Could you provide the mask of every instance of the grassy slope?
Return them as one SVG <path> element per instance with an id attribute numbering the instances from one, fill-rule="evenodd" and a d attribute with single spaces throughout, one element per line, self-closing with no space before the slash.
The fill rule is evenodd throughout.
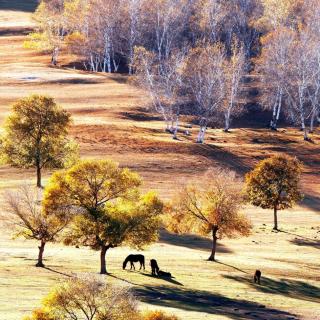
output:
<path id="1" fill-rule="evenodd" d="M 257 160 L 274 152 L 283 151 L 298 155 L 305 163 L 303 183 L 306 199 L 300 208 L 280 214 L 280 224 L 285 232 L 271 233 L 271 213 L 253 208 L 245 210 L 255 224 L 254 234 L 249 238 L 237 240 L 223 240 L 218 253 L 219 264 L 206 262 L 210 241 L 192 236 L 177 237 L 163 233 L 160 241 L 144 252 L 147 258 L 157 258 L 161 268 L 169 270 L 176 277 L 172 282 L 151 278 L 148 269 L 145 273 L 121 271 L 121 261 L 131 250 L 125 248 L 111 250 L 108 256 L 109 271 L 113 274 L 107 281 L 120 281 L 135 288 L 144 304 L 149 308 L 160 307 L 169 308 L 186 319 L 320 319 L 319 251 L 320 247 L 319 204 L 320 191 L 319 166 L 319 138 L 315 136 L 316 144 L 306 144 L 301 141 L 301 133 L 289 128 L 284 132 L 274 133 L 261 129 L 238 129 L 227 135 L 220 130 L 209 130 L 207 145 L 201 146 L 193 144 L 196 128 L 192 129 L 193 137 L 174 142 L 163 131 L 163 124 L 159 119 L 144 112 L 143 107 L 146 102 L 143 93 L 128 85 L 126 77 L 88 74 L 67 69 L 54 69 L 47 66 L 48 58 L 23 49 L 22 44 L 24 37 L 21 33 L 30 25 L 29 16 L 33 3 L 18 0 L 0 2 L 0 124 L 8 113 L 11 102 L 30 93 L 45 93 L 56 97 L 57 101 L 72 112 L 74 120 L 72 135 L 80 142 L 82 157 L 112 158 L 139 171 L 145 180 L 145 187 L 158 190 L 163 198 L 169 198 L 182 182 L 203 172 L 208 166 L 219 165 L 230 167 L 242 174 L 251 168 Z M 72 273 L 96 272 L 98 267 L 98 254 L 86 249 L 67 248 L 60 245 L 49 245 L 46 254 L 48 270 L 39 270 L 32 267 L 37 253 L 36 243 L 11 239 L 9 230 L 3 225 L 0 238 L 0 316 L 8 320 L 20 319 L 21 315 L 33 308 L 53 284 Z M 26 180 L 33 179 L 33 172 L 4 167 L 0 167 L 0 189 L 2 193 L 9 187 L 14 188 Z M 261 268 L 264 277 L 262 286 L 252 285 L 251 276 L 256 268 Z M 10 9 L 16 11 L 1 11 L 1 9 Z"/>

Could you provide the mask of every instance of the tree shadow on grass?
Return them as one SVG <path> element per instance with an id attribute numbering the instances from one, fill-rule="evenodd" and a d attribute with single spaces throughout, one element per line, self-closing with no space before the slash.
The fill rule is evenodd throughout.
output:
<path id="1" fill-rule="evenodd" d="M 165 277 L 153 276 L 149 274 L 143 273 L 143 275 L 150 278 L 157 279 L 167 282 L 168 282 L 175 285 L 182 286 L 184 285 L 180 282 L 171 277 L 172 278 L 168 277 Z"/>
<path id="2" fill-rule="evenodd" d="M 281 230 L 278 230 L 278 232 L 286 233 L 286 234 L 298 237 L 298 238 L 311 241 L 315 241 L 313 239 L 303 236 L 302 236 L 298 234 L 293 233 L 288 231 L 283 230 L 279 229 Z"/>
<path id="3" fill-rule="evenodd" d="M 6 10 L 19 11 L 30 12 L 34 12 L 37 7 L 39 3 L 39 1 L 37 0 L 23 0 L 25 1 L 17 0 L 1 0 L 0 3 L 0 10 Z"/>
<path id="4" fill-rule="evenodd" d="M 304 197 L 304 198 L 300 205 L 305 208 L 306 208 L 319 212 L 320 204 L 320 197 L 316 196 L 318 195 L 306 194 Z"/>
<path id="5" fill-rule="evenodd" d="M 290 240 L 290 242 L 296 245 L 301 246 L 313 247 L 312 248 L 320 249 L 320 241 L 313 240 L 309 239 L 299 239 L 297 238 L 293 240 Z"/>
<path id="6" fill-rule="evenodd" d="M 168 282 L 175 285 L 183 286 L 183 284 L 178 281 L 174 280 L 174 277 L 166 277 L 154 276 L 150 274 L 145 272 L 141 272 L 132 270 L 126 270 L 124 271 L 135 273 L 137 273 L 146 277 L 150 277 L 149 278 L 162 280 L 166 282 Z M 115 276 L 111 274 L 107 274 L 115 278 L 118 278 Z M 119 278 L 117 279 L 119 279 L 123 281 L 127 281 L 126 280 Z"/>
<path id="7" fill-rule="evenodd" d="M 228 279 L 234 280 L 248 285 L 255 288 L 256 290 L 264 293 L 273 294 L 277 294 L 296 299 L 308 301 L 313 302 L 320 302 L 320 288 L 304 282 L 296 280 L 285 279 L 275 280 L 269 278 L 263 277 L 261 279 L 261 285 L 257 285 L 253 282 L 251 278 L 239 276 L 235 276 L 225 275 L 224 277 Z"/>
<path id="8" fill-rule="evenodd" d="M 249 273 L 245 271 L 232 265 L 227 264 L 219 261 L 214 261 L 217 263 L 231 268 L 235 270 L 239 271 L 243 273 L 247 274 Z"/>
<path id="9" fill-rule="evenodd" d="M 166 307 L 175 308 L 187 311 L 200 312 L 215 315 L 222 315 L 231 319 L 242 319 L 251 320 L 255 319 L 266 320 L 281 320 L 298 319 L 295 315 L 288 312 L 266 307 L 250 301 L 233 299 L 211 292 L 200 290 L 193 290 L 168 286 L 145 286 L 135 288 L 134 290 L 139 299 L 144 302 L 159 306 Z"/>
<path id="10" fill-rule="evenodd" d="M 212 144 L 207 143 L 205 144 L 191 144 L 189 147 L 189 152 L 192 154 L 197 154 L 205 157 L 208 159 L 214 161 L 218 165 L 224 168 L 227 168 L 234 171 L 238 174 L 242 175 L 246 173 L 251 170 L 251 166 L 246 163 L 242 158 L 222 147 Z"/>
<path id="11" fill-rule="evenodd" d="M 187 248 L 198 250 L 211 250 L 212 246 L 212 242 L 209 238 L 202 237 L 195 235 L 189 234 L 181 235 L 173 234 L 169 232 L 166 230 L 161 230 L 160 235 L 160 242 L 162 242 L 170 245 L 186 247 Z M 232 253 L 232 251 L 221 244 L 217 243 L 217 252 L 220 253 Z"/>
<path id="12" fill-rule="evenodd" d="M 46 267 L 46 265 L 43 269 L 50 271 L 50 272 L 66 276 L 66 277 L 70 277 L 70 278 L 74 276 L 63 272 L 62 272 L 55 270 L 49 267 Z"/>

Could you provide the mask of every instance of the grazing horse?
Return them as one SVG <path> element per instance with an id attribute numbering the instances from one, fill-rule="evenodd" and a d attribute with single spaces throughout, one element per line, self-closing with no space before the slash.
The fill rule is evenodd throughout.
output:
<path id="1" fill-rule="evenodd" d="M 254 282 L 259 284 L 260 286 L 261 274 L 262 274 L 260 270 L 256 270 L 254 276 Z"/>
<path id="2" fill-rule="evenodd" d="M 150 265 L 152 270 L 152 274 L 153 276 L 158 275 L 159 270 L 160 270 L 156 260 L 155 259 L 151 259 L 150 261 Z"/>
<path id="3" fill-rule="evenodd" d="M 144 271 L 145 269 L 145 258 L 144 256 L 139 254 L 137 255 L 130 254 L 124 261 L 123 264 L 123 270 L 126 269 L 126 266 L 129 261 L 131 266 L 130 269 L 130 270 L 134 269 L 135 270 L 134 262 L 139 262 L 140 264 L 140 271 L 143 266 Z"/>
<path id="4" fill-rule="evenodd" d="M 158 271 L 158 276 L 168 277 L 171 278 L 172 276 L 170 272 L 166 272 L 161 270 Z"/>

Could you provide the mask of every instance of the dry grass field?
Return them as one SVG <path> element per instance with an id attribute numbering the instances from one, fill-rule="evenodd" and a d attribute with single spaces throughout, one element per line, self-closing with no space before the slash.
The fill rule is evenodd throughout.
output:
<path id="1" fill-rule="evenodd" d="M 245 210 L 254 224 L 253 234 L 247 238 L 221 241 L 217 255 L 218 263 L 206 262 L 210 248 L 210 240 L 191 235 L 185 236 L 176 236 L 163 231 L 159 242 L 153 245 L 144 252 L 147 259 L 156 258 L 163 269 L 170 271 L 175 277 L 169 281 L 150 277 L 149 266 L 145 272 L 122 271 L 121 265 L 124 258 L 131 250 L 127 248 L 112 249 L 108 254 L 107 262 L 110 274 L 105 281 L 119 282 L 133 287 L 141 302 L 141 308 L 164 308 L 184 319 L 252 319 L 278 320 L 301 319 L 316 320 L 320 317 L 320 131 L 313 136 L 314 143 L 302 142 L 301 132 L 291 128 L 276 132 L 260 129 L 238 128 L 227 134 L 219 130 L 209 130 L 206 145 L 198 145 L 194 143 L 196 128 L 192 129 L 192 137 L 182 137 L 180 141 L 174 141 L 164 131 L 161 119 L 145 111 L 146 99 L 143 93 L 128 84 L 126 76 L 92 74 L 61 67 L 53 68 L 48 66 L 49 57 L 22 48 L 25 35 L 32 27 L 30 16 L 36 1 L 28 0 L 0 0 L 0 125 L 8 113 L 12 102 L 31 93 L 49 94 L 72 113 L 74 121 L 71 134 L 81 144 L 81 157 L 94 158 L 111 158 L 139 172 L 144 179 L 144 187 L 157 190 L 163 199 L 169 199 L 182 182 L 200 175 L 210 166 L 223 166 L 244 174 L 260 159 L 276 152 L 295 154 L 304 162 L 303 187 L 306 198 L 298 208 L 280 213 L 279 221 L 282 232 L 272 233 L 272 212 L 250 207 Z M 99 253 L 83 248 L 75 248 L 49 244 L 45 253 L 46 270 L 33 267 L 37 253 L 37 243 L 30 241 L 14 240 L 4 224 L 0 222 L 0 320 L 18 320 L 36 306 L 54 284 L 74 273 L 98 273 Z M 0 204 L 3 208 L 3 194 L 7 188 L 15 188 L 27 180 L 34 180 L 34 172 L 2 166 L 0 170 Z M 264 272 L 261 287 L 252 283 L 252 274 L 257 267 Z M 1 209 L 2 216 L 6 215 L 5 209 Z"/>

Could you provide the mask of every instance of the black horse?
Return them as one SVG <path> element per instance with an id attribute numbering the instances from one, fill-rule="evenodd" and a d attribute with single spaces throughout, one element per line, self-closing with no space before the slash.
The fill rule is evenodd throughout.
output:
<path id="1" fill-rule="evenodd" d="M 260 286 L 261 276 L 262 274 L 260 270 L 256 270 L 254 276 L 254 282 L 259 284 Z"/>
<path id="2" fill-rule="evenodd" d="M 158 275 L 159 270 L 160 270 L 156 260 L 155 259 L 151 259 L 150 261 L 150 265 L 152 270 L 152 274 L 153 276 Z"/>
<path id="3" fill-rule="evenodd" d="M 124 261 L 123 264 L 123 270 L 126 269 L 126 266 L 129 261 L 131 266 L 130 269 L 130 270 L 134 269 L 135 270 L 134 262 L 139 262 L 140 264 L 140 270 L 141 270 L 143 266 L 144 271 L 145 269 L 145 258 L 144 256 L 139 254 L 137 255 L 130 254 Z"/>

